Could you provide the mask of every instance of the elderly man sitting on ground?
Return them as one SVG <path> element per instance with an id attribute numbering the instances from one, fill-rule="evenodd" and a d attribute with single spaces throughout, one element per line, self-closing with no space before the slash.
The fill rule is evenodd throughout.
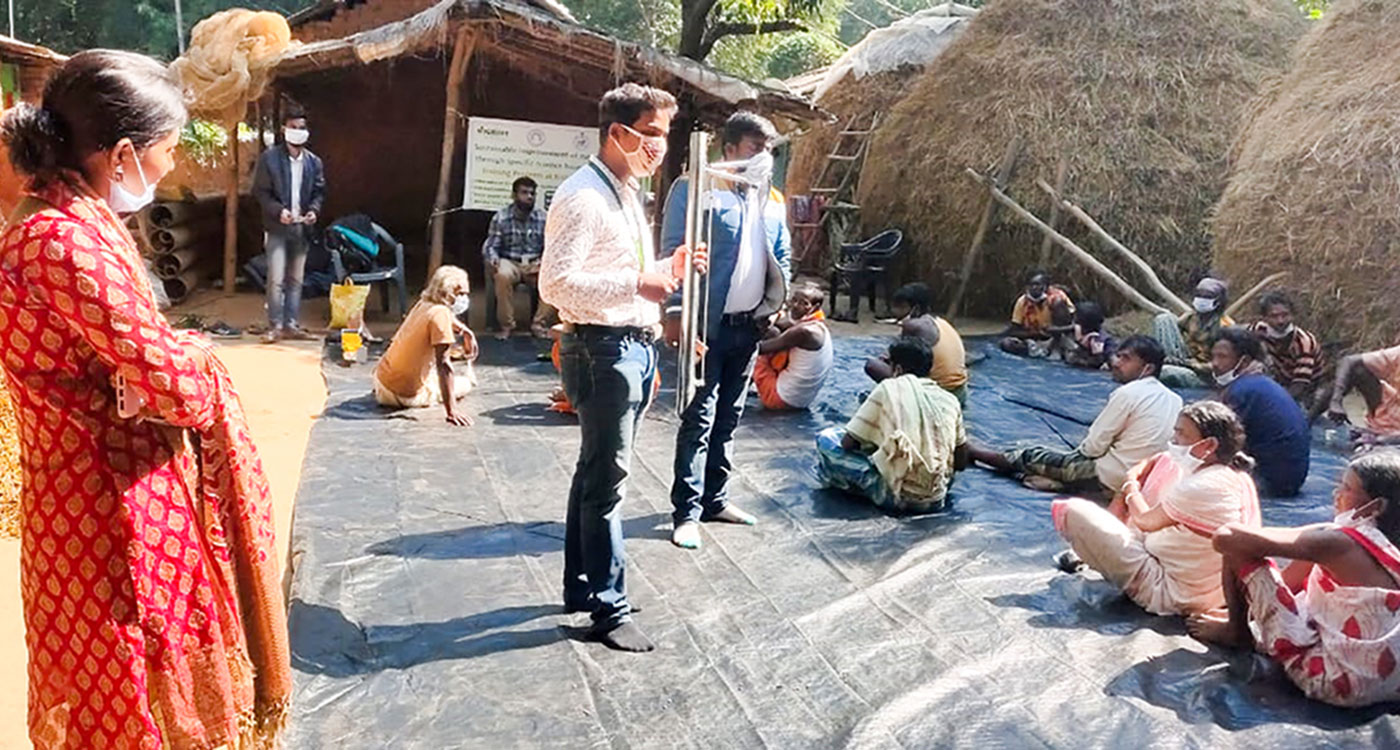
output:
<path id="1" fill-rule="evenodd" d="M 473 418 L 456 410 L 456 401 L 464 397 L 476 383 L 469 362 L 467 375 L 458 376 L 454 372 L 449 354 L 458 328 L 464 332 L 464 352 L 469 359 L 474 359 L 477 352 L 475 336 L 457 321 L 457 317 L 465 313 L 469 306 L 469 280 L 466 271 L 454 266 L 442 266 L 435 272 L 421 296 L 397 331 L 374 372 L 374 395 L 381 406 L 396 408 L 420 408 L 440 403 L 444 405 L 447 423 L 459 426 L 471 426 Z"/>

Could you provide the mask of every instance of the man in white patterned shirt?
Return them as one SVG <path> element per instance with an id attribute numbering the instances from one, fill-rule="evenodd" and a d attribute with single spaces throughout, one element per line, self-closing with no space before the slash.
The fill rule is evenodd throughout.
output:
<path id="1" fill-rule="evenodd" d="M 556 307 L 565 326 L 561 360 L 563 386 L 579 417 L 583 439 L 567 505 L 563 594 L 566 611 L 592 613 L 591 638 L 619 651 L 651 651 L 655 646 L 632 621 L 625 588 L 625 560 L 620 507 L 629 472 L 634 434 L 652 398 L 659 358 L 653 344 L 660 319 L 660 306 L 678 286 L 686 252 L 677 252 L 669 264 L 658 263 L 638 191 L 637 179 L 652 174 L 663 161 L 676 100 L 666 91 L 630 83 L 606 93 L 599 104 L 601 150 L 558 188 L 546 220 L 545 245 L 539 280 L 541 298 Z M 695 261 L 703 268 L 705 253 L 697 251 Z"/>

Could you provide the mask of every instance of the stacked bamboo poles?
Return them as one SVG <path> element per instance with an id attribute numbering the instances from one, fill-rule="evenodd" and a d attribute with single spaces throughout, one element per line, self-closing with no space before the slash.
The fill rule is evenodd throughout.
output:
<path id="1" fill-rule="evenodd" d="M 149 246 L 153 253 L 152 268 L 162 282 L 172 305 L 180 303 L 202 284 L 212 270 L 221 236 L 223 200 L 216 198 L 189 202 L 163 202 L 154 204 L 148 212 L 144 227 Z"/>

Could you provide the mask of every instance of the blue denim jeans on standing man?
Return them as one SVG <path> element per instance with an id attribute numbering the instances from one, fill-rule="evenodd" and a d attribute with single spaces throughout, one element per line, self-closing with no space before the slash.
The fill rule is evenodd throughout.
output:
<path id="1" fill-rule="evenodd" d="M 577 412 L 581 429 L 581 448 L 567 504 L 565 548 L 564 600 L 567 607 L 591 610 L 595 627 L 608 628 L 631 619 L 625 586 L 625 557 L 621 506 L 630 469 L 635 433 L 652 398 L 658 358 L 654 345 L 640 336 L 586 330 L 564 334 L 561 349 L 561 371 L 565 392 Z"/>
<path id="2" fill-rule="evenodd" d="M 705 358 L 704 382 L 683 414 L 677 436 L 672 490 L 673 520 L 677 525 L 717 513 L 723 509 L 727 501 L 726 484 L 732 469 L 732 438 L 742 413 L 760 338 L 757 325 L 746 317 L 737 322 L 724 321 L 712 335 Z"/>
<path id="3" fill-rule="evenodd" d="M 305 266 L 309 247 L 305 228 L 301 226 L 287 226 L 267 230 L 265 247 L 267 265 L 266 288 L 266 306 L 269 328 L 273 330 L 298 328 Z"/>

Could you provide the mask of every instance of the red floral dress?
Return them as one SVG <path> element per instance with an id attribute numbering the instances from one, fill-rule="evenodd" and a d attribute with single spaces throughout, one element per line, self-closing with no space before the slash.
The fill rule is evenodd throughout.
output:
<path id="1" fill-rule="evenodd" d="M 267 485 L 225 370 L 204 344 L 174 332 L 157 309 L 137 250 L 127 230 L 105 204 L 77 184 L 54 184 L 21 207 L 22 217 L 0 235 L 0 357 L 17 413 L 24 471 L 21 582 L 29 657 L 29 726 L 37 748 L 211 748 L 261 744 L 274 732 L 289 693 L 284 611 L 277 586 Z M 146 406 L 138 419 L 119 418 L 112 383 L 118 372 Z"/>

